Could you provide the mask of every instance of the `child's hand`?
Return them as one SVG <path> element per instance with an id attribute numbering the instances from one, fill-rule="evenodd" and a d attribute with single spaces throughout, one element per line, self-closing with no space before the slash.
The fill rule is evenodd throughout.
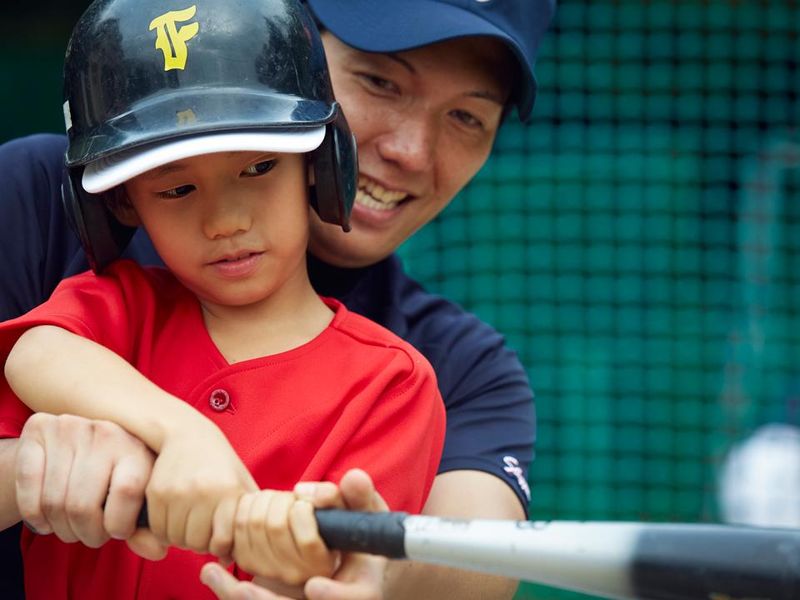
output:
<path id="1" fill-rule="evenodd" d="M 215 513 L 226 514 L 232 519 L 241 496 L 258 489 L 252 477 L 221 431 L 211 423 L 203 423 L 196 427 L 185 427 L 179 432 L 172 432 L 166 436 L 154 465 L 152 475 L 146 491 L 150 529 L 157 538 L 167 544 L 200 552 L 210 552 Z"/>
<path id="2" fill-rule="evenodd" d="M 300 588 L 289 589 L 272 579 L 257 576 L 252 582 L 239 581 L 217 563 L 206 563 L 201 572 L 201 579 L 215 594 L 219 600 L 233 600 L 243 598 L 263 600 L 285 600 L 289 597 L 305 597 L 311 600 L 378 600 L 383 597 L 383 581 L 387 560 L 382 557 L 356 553 L 343 553 L 340 565 L 332 577 L 312 577 Z M 295 488 L 296 497 L 306 500 L 317 508 L 343 508 L 374 512 L 387 511 L 388 507 L 376 490 L 368 474 L 358 469 L 352 469 L 345 474 L 338 486 L 328 482 L 307 482 L 298 484 Z M 250 571 L 258 573 L 260 569 L 254 568 Z"/>
<path id="3" fill-rule="evenodd" d="M 281 582 L 290 586 L 299 586 L 314 575 L 331 576 L 336 569 L 339 559 L 339 553 L 327 549 L 319 535 L 312 503 L 298 499 L 294 493 L 265 490 L 241 497 L 236 513 L 234 533 L 233 558 L 239 566 L 247 572 Z"/>

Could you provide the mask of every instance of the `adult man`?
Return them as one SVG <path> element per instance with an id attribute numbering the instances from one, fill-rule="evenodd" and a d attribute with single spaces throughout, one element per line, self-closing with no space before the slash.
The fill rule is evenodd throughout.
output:
<path id="1" fill-rule="evenodd" d="M 359 143 L 360 174 L 359 191 L 352 218 L 352 232 L 341 234 L 312 216 L 310 272 L 318 292 L 341 298 L 349 308 L 386 326 L 416 346 L 434 365 L 448 413 L 448 429 L 442 463 L 424 513 L 462 517 L 523 518 L 529 495 L 525 478 L 533 441 L 532 398 L 523 368 L 498 334 L 451 303 L 426 293 L 404 273 L 393 251 L 415 231 L 436 216 L 486 161 L 505 111 L 516 105 L 523 119 L 528 119 L 535 95 L 534 60 L 542 36 L 554 12 L 552 0 L 347 0 L 308 0 L 309 7 L 322 27 L 334 89 Z M 66 228 L 58 200 L 64 141 L 48 137 L 17 141 L 0 150 L 0 159 L 6 167 L 0 185 L 7 195 L 0 200 L 0 218 L 9 232 L 0 243 L 3 264 L 0 268 L 0 319 L 17 315 L 44 300 L 62 277 L 86 268 L 77 243 Z M 387 574 L 386 597 L 508 597 L 516 587 L 514 582 L 414 564 L 392 564 Z M 79 539 L 99 541 L 102 517 L 99 510 L 70 515 L 69 483 L 62 474 L 58 485 L 47 482 L 45 503 L 54 531 Z M 62 423 L 39 435 L 48 457 L 57 455 L 68 474 L 71 462 L 62 457 L 87 434 L 74 432 Z M 157 261 L 147 240 L 139 235 L 132 243 L 127 254 L 143 262 Z M 101 440 L 96 443 L 113 447 L 108 456 L 125 456 L 124 447 L 136 443 L 117 433 L 113 443 Z M 15 460 L 11 440 L 0 442 L 0 460 Z M 137 485 L 123 486 L 131 496 L 141 495 L 141 468 Z M 113 470 L 116 462 L 110 459 L 94 469 L 95 474 Z"/>

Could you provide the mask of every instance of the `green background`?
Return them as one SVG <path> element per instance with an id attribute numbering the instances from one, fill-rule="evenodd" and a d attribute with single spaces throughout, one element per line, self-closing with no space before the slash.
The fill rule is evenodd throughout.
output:
<path id="1" fill-rule="evenodd" d="M 720 461 L 730 446 L 765 421 L 800 423 L 800 236 L 798 115 L 800 6 L 791 1 L 747 2 L 712 0 L 701 2 L 594 0 L 561 2 L 554 26 L 542 47 L 537 69 L 540 89 L 532 125 L 525 127 L 511 119 L 501 132 L 491 161 L 443 215 L 401 249 L 410 271 L 432 289 L 454 299 L 503 331 L 526 365 L 537 399 L 539 426 L 536 460 L 531 473 L 533 519 L 716 521 L 720 515 L 715 493 Z M 0 13 L 0 141 L 36 131 L 61 131 L 60 67 L 68 29 L 82 6 L 54 2 L 37 7 L 6 5 Z M 567 598 L 575 595 L 523 584 L 517 598 Z"/>

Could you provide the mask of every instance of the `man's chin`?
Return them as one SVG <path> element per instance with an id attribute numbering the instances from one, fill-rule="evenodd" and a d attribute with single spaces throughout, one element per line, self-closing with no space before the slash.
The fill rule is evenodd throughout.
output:
<path id="1" fill-rule="evenodd" d="M 312 234 L 309 246 L 310 253 L 324 262 L 338 267 L 349 268 L 359 268 L 366 267 L 381 261 L 392 253 L 394 249 L 390 247 L 388 248 L 377 249 L 375 243 L 370 243 L 369 239 L 358 239 L 360 236 L 355 228 L 349 232 L 345 233 L 340 229 L 336 231 L 325 231 L 322 236 L 318 230 L 312 229 Z"/>

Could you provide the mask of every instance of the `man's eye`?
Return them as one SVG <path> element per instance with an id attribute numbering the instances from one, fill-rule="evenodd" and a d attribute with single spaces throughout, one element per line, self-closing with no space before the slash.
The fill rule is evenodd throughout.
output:
<path id="1" fill-rule="evenodd" d="M 269 159 L 271 160 L 260 161 L 249 166 L 241 173 L 245 176 L 252 177 L 262 175 L 272 170 L 277 163 L 277 159 Z"/>
<path id="2" fill-rule="evenodd" d="M 396 93 L 398 89 L 397 85 L 392 81 L 376 75 L 368 73 L 361 73 L 360 76 L 372 88 L 387 92 L 392 92 Z"/>
<path id="3" fill-rule="evenodd" d="M 159 195 L 170 198 L 175 198 L 182 197 L 187 195 L 196 189 L 194 185 L 183 185 L 171 189 L 160 192 Z"/>
<path id="4" fill-rule="evenodd" d="M 466 111 L 460 110 L 456 110 L 452 112 L 453 116 L 463 124 L 470 128 L 483 129 L 484 125 L 482 121 L 470 113 Z"/>

